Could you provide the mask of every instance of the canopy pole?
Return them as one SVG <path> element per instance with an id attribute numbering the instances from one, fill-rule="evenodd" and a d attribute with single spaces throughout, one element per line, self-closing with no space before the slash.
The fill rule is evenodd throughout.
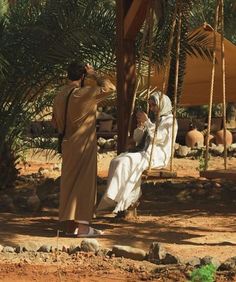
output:
<path id="1" fill-rule="evenodd" d="M 213 102 L 214 87 L 215 77 L 216 56 L 216 33 L 218 28 L 219 12 L 219 8 L 220 0 L 218 0 L 216 7 L 215 17 L 214 36 L 214 45 L 212 61 L 211 83 L 210 92 L 209 105 L 208 118 L 208 122 L 206 138 L 206 144 L 205 161 L 204 170 L 207 170 L 208 168 L 209 150 L 209 139 L 211 127 L 212 106 Z"/>

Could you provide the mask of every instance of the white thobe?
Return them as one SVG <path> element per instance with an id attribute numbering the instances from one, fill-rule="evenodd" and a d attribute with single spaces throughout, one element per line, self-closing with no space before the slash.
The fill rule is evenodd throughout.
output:
<path id="1" fill-rule="evenodd" d="M 141 179 L 143 171 L 148 169 L 155 128 L 155 124 L 149 120 L 144 123 L 144 129 L 147 129 L 151 139 L 148 149 L 146 151 L 131 153 L 123 153 L 113 159 L 110 164 L 109 168 L 107 185 L 107 189 L 99 205 L 97 211 L 102 210 L 109 206 L 113 205 L 114 209 L 113 212 L 115 213 L 126 210 L 140 198 L 141 194 Z M 158 127 L 153 149 L 151 164 L 151 168 L 163 168 L 168 165 L 171 155 L 172 133 L 173 119 L 173 115 L 171 114 L 166 116 L 162 116 Z M 141 129 L 136 129 L 134 133 L 136 140 L 140 139 Z M 176 138 L 177 128 L 177 124 L 175 121 L 174 132 L 174 142 Z"/>

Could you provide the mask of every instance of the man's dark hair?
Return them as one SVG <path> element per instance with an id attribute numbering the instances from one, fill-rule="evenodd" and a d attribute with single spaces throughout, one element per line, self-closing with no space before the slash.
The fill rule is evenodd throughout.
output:
<path id="1" fill-rule="evenodd" d="M 85 66 L 78 63 L 74 61 L 75 62 L 70 63 L 67 70 L 68 78 L 73 81 L 79 80 L 79 79 L 83 78 L 83 77 L 86 73 L 86 71 Z"/>

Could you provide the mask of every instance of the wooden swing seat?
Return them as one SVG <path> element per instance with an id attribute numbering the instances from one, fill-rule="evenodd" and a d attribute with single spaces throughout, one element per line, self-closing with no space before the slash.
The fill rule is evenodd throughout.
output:
<path id="1" fill-rule="evenodd" d="M 142 175 L 142 179 L 146 180 L 155 179 L 159 179 L 176 178 L 177 176 L 177 172 L 175 171 L 171 171 L 167 169 L 163 169 L 153 168 L 149 170 L 145 170 Z"/>
<path id="2" fill-rule="evenodd" d="M 202 171 L 200 172 L 200 176 L 208 179 L 223 179 L 232 180 L 236 181 L 236 169 L 234 170 L 230 169 L 232 170 L 218 169 L 220 170 L 212 170 Z"/>

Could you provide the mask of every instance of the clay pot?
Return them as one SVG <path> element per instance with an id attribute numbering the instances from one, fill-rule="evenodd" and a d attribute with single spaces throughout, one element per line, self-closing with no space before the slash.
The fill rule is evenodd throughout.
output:
<path id="1" fill-rule="evenodd" d="M 217 131 L 215 135 L 216 145 L 223 144 L 224 144 L 224 130 L 222 129 L 218 131 Z M 233 138 L 232 133 L 228 130 L 226 130 L 226 145 L 231 145 L 233 140 Z"/>
<path id="2" fill-rule="evenodd" d="M 213 144 L 211 143 L 215 143 L 215 137 L 211 134 L 210 133 L 208 140 L 209 138 L 209 146 L 210 146 Z M 204 139 L 204 145 L 208 144 L 207 143 L 207 137 L 205 134 Z"/>
<path id="3" fill-rule="evenodd" d="M 236 133 L 235 128 L 232 133 L 231 131 L 233 138 L 233 143 L 236 143 Z"/>
<path id="4" fill-rule="evenodd" d="M 189 147 L 193 148 L 194 147 L 202 147 L 204 144 L 204 137 L 202 133 L 196 129 L 193 129 L 189 130 L 185 136 L 185 144 Z"/>

